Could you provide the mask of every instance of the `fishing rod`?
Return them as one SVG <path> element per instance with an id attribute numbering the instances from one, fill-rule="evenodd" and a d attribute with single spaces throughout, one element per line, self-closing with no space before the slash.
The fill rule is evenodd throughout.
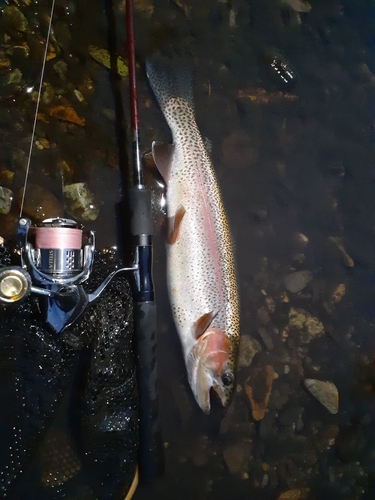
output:
<path id="1" fill-rule="evenodd" d="M 135 250 L 136 269 L 134 283 L 134 315 L 137 355 L 137 364 L 139 399 L 140 429 L 139 456 L 139 473 L 140 481 L 146 483 L 155 479 L 162 471 L 163 466 L 162 447 L 158 403 L 156 348 L 156 308 L 152 272 L 152 262 L 153 252 L 152 239 L 153 233 L 151 207 L 151 193 L 143 183 L 142 163 L 140 149 L 139 116 L 136 71 L 133 13 L 133 0 L 126 0 L 127 49 L 129 72 L 129 95 L 132 141 L 133 179 L 133 187 L 129 190 L 130 224 L 132 240 Z"/>

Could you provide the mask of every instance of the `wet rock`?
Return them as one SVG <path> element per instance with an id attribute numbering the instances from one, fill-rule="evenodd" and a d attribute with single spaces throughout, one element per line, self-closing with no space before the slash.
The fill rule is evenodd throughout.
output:
<path id="1" fill-rule="evenodd" d="M 289 315 L 289 322 L 286 328 L 282 333 L 283 337 L 288 337 L 289 333 L 297 334 L 303 343 L 308 343 L 315 338 L 321 336 L 324 332 L 324 328 L 323 324 L 319 320 L 319 319 L 313 316 L 307 311 L 301 308 L 291 308 Z"/>
<path id="2" fill-rule="evenodd" d="M 251 364 L 254 357 L 261 349 L 259 342 L 248 335 L 243 335 L 241 338 L 239 354 L 239 359 L 238 361 L 239 367 L 249 367 Z"/>
<path id="3" fill-rule="evenodd" d="M 21 82 L 22 78 L 22 72 L 17 68 L 13 69 L 8 75 L 6 80 L 6 84 L 10 85 L 13 84 L 13 85 L 18 84 Z"/>
<path id="4" fill-rule="evenodd" d="M 269 296 L 268 295 L 265 299 L 265 303 L 267 311 L 271 314 L 272 314 L 275 312 L 275 308 L 276 308 L 275 302 L 273 298 Z"/>
<path id="5" fill-rule="evenodd" d="M 250 457 L 251 453 L 251 440 L 245 439 L 236 443 L 225 448 L 223 452 L 223 458 L 226 465 L 228 469 L 231 474 L 236 475 L 243 471 L 247 468 L 247 463 Z"/>
<path id="6" fill-rule="evenodd" d="M 286 491 L 279 496 L 277 500 L 304 500 L 308 498 L 308 493 L 309 495 L 310 489 L 308 488 L 295 488 Z"/>
<path id="7" fill-rule="evenodd" d="M 332 382 L 328 381 L 323 381 L 315 379 L 305 379 L 304 384 L 311 394 L 332 414 L 337 414 L 339 405 L 339 396 L 338 391 L 336 387 Z"/>
<path id="8" fill-rule="evenodd" d="M 9 68 L 11 63 L 10 64 L 10 59 L 3 54 L 5 53 L 0 53 L 0 70 Z"/>
<path id="9" fill-rule="evenodd" d="M 24 203 L 23 210 L 24 215 L 28 216 L 33 222 L 38 222 L 50 217 L 60 217 L 63 213 L 63 208 L 61 204 L 53 194 L 40 186 L 35 184 L 29 183 L 27 187 Z M 22 189 L 18 194 L 17 199 L 20 201 L 22 197 Z"/>
<path id="10" fill-rule="evenodd" d="M 52 85 L 48 83 L 44 83 L 43 86 L 41 98 L 41 104 L 46 106 L 52 103 L 53 100 L 55 95 L 54 89 Z"/>
<path id="11" fill-rule="evenodd" d="M 265 346 L 268 350 L 270 350 L 274 349 L 274 346 L 271 335 L 269 333 L 264 327 L 260 327 L 259 329 L 258 327 L 258 332 Z"/>
<path id="12" fill-rule="evenodd" d="M 27 32 L 28 22 L 26 18 L 23 13 L 19 10 L 17 6 L 6 6 L 3 10 L 2 17 L 3 23 L 5 30 L 15 30 L 21 32 Z"/>
<path id="13" fill-rule="evenodd" d="M 253 418 L 258 421 L 263 419 L 267 408 L 272 388 L 273 380 L 278 377 L 270 364 L 265 366 L 260 366 L 254 369 L 249 377 L 245 380 L 245 391 L 250 403 Z"/>
<path id="14" fill-rule="evenodd" d="M 85 221 L 95 221 L 99 213 L 99 209 L 94 202 L 94 195 L 90 192 L 86 183 L 81 182 L 67 185 L 64 186 L 63 192 L 65 201 L 64 205 L 68 214 L 74 218 Z"/>
<path id="15" fill-rule="evenodd" d="M 84 102 L 85 100 L 83 95 L 79 90 L 75 89 L 74 92 L 74 94 L 77 99 L 80 103 Z"/>
<path id="16" fill-rule="evenodd" d="M 312 280 L 313 276 L 311 272 L 307 270 L 300 271 L 294 272 L 288 275 L 284 279 L 284 284 L 287 290 L 292 293 L 297 293 L 303 290 Z"/>
<path id="17" fill-rule="evenodd" d="M 25 170 L 27 166 L 28 157 L 26 153 L 21 149 L 16 149 L 12 151 L 11 161 L 12 165 L 16 171 L 19 170 Z"/>
<path id="18" fill-rule="evenodd" d="M 0 169 L 0 185 L 10 188 L 12 184 L 15 173 L 15 172 L 9 170 L 5 168 L 6 169 Z"/>
<path id="19" fill-rule="evenodd" d="M 57 42 L 59 46 L 64 52 L 69 53 L 71 44 L 71 35 L 68 23 L 60 21 L 57 21 L 54 26 L 54 32 Z"/>
<path id="20" fill-rule="evenodd" d="M 344 296 L 346 292 L 346 287 L 343 283 L 336 286 L 331 295 L 331 302 L 335 304 L 336 303 L 340 302 Z"/>
<path id="21" fill-rule="evenodd" d="M 267 307 L 260 307 L 257 311 L 257 320 L 260 325 L 267 325 L 270 321 L 270 316 L 266 308 Z"/>
<path id="22" fill-rule="evenodd" d="M 40 138 L 35 141 L 35 145 L 38 150 L 48 149 L 50 148 L 50 144 L 48 140 L 47 139 L 42 137 L 43 138 Z"/>
<path id="23" fill-rule="evenodd" d="M 62 80 L 66 80 L 67 70 L 67 65 L 64 60 L 60 60 L 53 65 L 53 69 Z"/>
<path id="24" fill-rule="evenodd" d="M 134 9 L 135 11 L 140 13 L 149 18 L 151 17 L 154 11 L 154 1 L 152 0 L 136 0 L 134 3 Z"/>
<path id="25" fill-rule="evenodd" d="M 13 192 L 9 189 L 5 187 L 0 186 L 0 214 L 8 214 L 10 211 L 12 205 L 13 197 Z"/>
<path id="26" fill-rule="evenodd" d="M 307 245 L 309 242 L 309 240 L 307 236 L 302 233 L 296 233 L 294 238 L 296 242 L 302 245 Z"/>

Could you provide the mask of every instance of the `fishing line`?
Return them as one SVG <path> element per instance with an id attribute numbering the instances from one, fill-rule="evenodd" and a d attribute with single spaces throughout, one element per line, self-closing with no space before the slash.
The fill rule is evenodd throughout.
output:
<path id="1" fill-rule="evenodd" d="M 27 183 L 29 174 L 32 153 L 35 135 L 37 120 L 41 97 L 42 88 L 44 77 L 45 68 L 48 49 L 50 36 L 52 25 L 52 19 L 54 11 L 55 1 L 56 0 L 52 0 L 52 4 L 51 8 L 45 48 L 43 61 L 41 73 L 35 113 L 33 125 L 29 152 L 26 170 L 25 179 L 20 210 L 20 217 L 22 217 L 24 203 Z"/>

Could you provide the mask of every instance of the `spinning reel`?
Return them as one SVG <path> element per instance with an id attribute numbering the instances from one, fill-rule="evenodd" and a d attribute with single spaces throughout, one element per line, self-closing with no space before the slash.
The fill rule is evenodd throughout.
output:
<path id="1" fill-rule="evenodd" d="M 58 333 L 62 331 L 73 323 L 83 312 L 88 304 L 96 300 L 108 284 L 117 274 L 126 271 L 134 271 L 138 267 L 120 268 L 112 272 L 93 293 L 87 293 L 82 285 L 89 277 L 93 267 L 95 248 L 95 233 L 91 231 L 85 234 L 80 226 L 74 220 L 62 218 L 52 218 L 44 220 L 40 226 L 33 226 L 28 218 L 20 218 L 18 223 L 17 236 L 21 259 L 21 266 L 8 266 L 0 269 L 0 304 L 6 305 L 20 302 L 33 293 L 41 297 L 41 306 L 47 324 Z"/>

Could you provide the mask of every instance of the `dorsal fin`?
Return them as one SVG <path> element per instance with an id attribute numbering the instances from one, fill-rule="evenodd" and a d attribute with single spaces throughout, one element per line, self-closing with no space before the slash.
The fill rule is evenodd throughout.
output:
<path id="1" fill-rule="evenodd" d="M 212 311 L 209 312 L 204 314 L 200 317 L 194 322 L 194 328 L 195 338 L 198 339 L 201 335 L 205 334 L 204 333 L 210 325 L 217 314 L 217 310 L 216 312 Z"/>
<path id="2" fill-rule="evenodd" d="M 172 160 L 175 147 L 174 144 L 170 144 L 158 142 L 153 141 L 152 146 L 152 154 L 156 165 L 166 184 L 168 185 L 172 163 Z"/>

